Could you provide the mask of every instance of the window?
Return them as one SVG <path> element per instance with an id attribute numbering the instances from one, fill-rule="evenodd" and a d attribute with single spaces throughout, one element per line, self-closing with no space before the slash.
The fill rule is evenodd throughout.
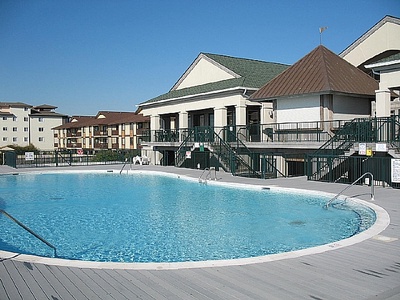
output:
<path id="1" fill-rule="evenodd" d="M 8 138 L 7 137 L 3 137 L 2 141 L 3 139 L 3 143 L 4 142 L 8 140 Z"/>
<path id="2" fill-rule="evenodd" d="M 28 111 L 28 107 L 24 107 L 24 111 Z"/>
<path id="3" fill-rule="evenodd" d="M 24 127 L 24 132 L 28 132 L 29 131 L 28 127 Z"/>
<path id="4" fill-rule="evenodd" d="M 19 130 L 18 129 L 17 127 L 13 127 L 13 131 L 15 132 Z"/>
<path id="5" fill-rule="evenodd" d="M 39 142 L 44 142 L 44 137 L 40 137 L 38 138 Z"/>
<path id="6" fill-rule="evenodd" d="M 17 142 L 18 138 L 17 140 L 17 137 L 13 137 L 13 142 Z"/>
<path id="7" fill-rule="evenodd" d="M 40 127 L 38 128 L 39 132 L 43 132 L 44 130 L 44 128 L 42 127 Z"/>
<path id="8" fill-rule="evenodd" d="M 14 123 L 16 120 L 17 122 L 17 117 L 15 115 L 13 118 Z"/>
<path id="9" fill-rule="evenodd" d="M 39 117 L 38 120 L 40 122 L 44 122 L 44 118 L 43 117 Z"/>
<path id="10" fill-rule="evenodd" d="M 28 137 L 24 137 L 24 142 L 28 142 Z"/>
<path id="11" fill-rule="evenodd" d="M 7 131 L 7 127 L 3 127 L 3 131 Z"/>
<path id="12" fill-rule="evenodd" d="M 7 117 L 3 117 L 3 120 L 7 120 Z"/>
<path id="13" fill-rule="evenodd" d="M 24 121 L 27 122 L 28 122 L 28 117 L 24 117 Z"/>

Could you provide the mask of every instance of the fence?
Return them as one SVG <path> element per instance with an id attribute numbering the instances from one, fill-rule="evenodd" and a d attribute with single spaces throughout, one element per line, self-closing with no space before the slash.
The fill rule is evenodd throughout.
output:
<path id="1" fill-rule="evenodd" d="M 31 154 L 18 155 L 14 155 L 14 161 L 8 160 L 7 164 L 13 167 L 20 168 L 47 167 L 76 166 L 98 165 L 119 164 L 125 162 L 126 160 L 131 161 L 135 156 L 140 154 L 139 150 L 117 151 L 106 150 L 102 151 L 99 151 L 94 154 L 84 154 L 80 155 L 71 151 L 59 152 L 61 151 L 44 152 L 40 151 L 28 152 Z"/>
<path id="2" fill-rule="evenodd" d="M 374 178 L 374 184 L 381 186 L 390 186 L 394 188 L 400 188 L 400 183 L 392 182 L 392 174 L 391 163 L 392 157 L 377 157 L 355 156 L 350 156 L 320 155 L 315 157 L 309 157 L 307 164 L 307 176 L 309 180 L 329 182 L 337 182 L 351 184 L 364 173 L 369 172 L 373 174 Z"/>

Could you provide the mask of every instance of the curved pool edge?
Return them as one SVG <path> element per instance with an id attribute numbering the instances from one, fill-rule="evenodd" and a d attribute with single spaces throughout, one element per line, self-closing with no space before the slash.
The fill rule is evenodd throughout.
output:
<path id="1" fill-rule="evenodd" d="M 316 254 L 349 246 L 359 243 L 372 238 L 378 235 L 387 228 L 390 223 L 390 217 L 386 210 L 374 203 L 356 198 L 349 198 L 353 201 L 364 205 L 372 209 L 376 215 L 376 221 L 370 228 L 351 237 L 331 243 L 304 249 L 281 253 L 255 257 L 235 259 L 223 260 L 193 261 L 185 262 L 157 263 L 137 263 L 131 262 L 127 263 L 119 262 L 101 262 L 72 260 L 56 258 L 42 257 L 33 255 L 21 254 L 0 250 L 0 260 L 10 259 L 28 263 L 38 263 L 57 266 L 85 268 L 102 269 L 119 269 L 142 270 L 169 270 L 193 268 L 218 267 L 246 265 L 300 257 L 302 256 Z M 305 193 L 321 193 L 335 196 L 334 194 L 326 192 L 317 191 L 310 189 L 304 189 L 281 187 L 277 185 L 264 185 L 234 184 L 234 186 L 242 185 L 248 187 L 262 188 L 268 187 L 294 191 Z M 188 176 L 156 171 L 143 171 L 146 173 L 160 173 L 169 176 L 177 176 L 180 178 L 186 178 L 192 180 L 197 180 Z M 224 184 L 232 186 L 231 183 L 215 181 L 211 183 Z M 47 172 L 36 172 L 39 173 L 55 173 L 51 171 Z M 142 171 L 134 171 L 131 173 L 141 172 Z M 106 172 L 104 170 L 96 172 Z M 87 172 L 94 172 L 92 170 Z"/>

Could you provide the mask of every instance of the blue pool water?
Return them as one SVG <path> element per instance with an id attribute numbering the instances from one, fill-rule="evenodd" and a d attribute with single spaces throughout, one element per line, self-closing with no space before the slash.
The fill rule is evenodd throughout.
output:
<path id="1" fill-rule="evenodd" d="M 54 173 L 48 174 L 0 176 L 0 207 L 43 237 L 56 247 L 58 256 L 71 259 L 95 261 L 132 262 L 176 262 L 243 258 L 296 250 L 328 243 L 352 236 L 369 227 L 376 220 L 373 211 L 363 206 L 324 209 L 323 206 L 329 198 L 321 196 L 282 192 L 258 188 L 244 189 L 201 184 L 175 177 L 143 174 L 83 173 Z M 4 216 L 0 214 L 0 250 L 43 256 L 53 256 L 52 250 Z"/>

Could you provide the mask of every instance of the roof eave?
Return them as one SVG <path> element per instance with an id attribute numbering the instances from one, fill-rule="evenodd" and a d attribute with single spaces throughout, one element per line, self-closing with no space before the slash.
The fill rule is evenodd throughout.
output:
<path id="1" fill-rule="evenodd" d="M 247 91 L 252 90 L 256 91 L 257 89 L 256 88 L 248 87 L 233 87 L 235 88 L 231 88 L 220 90 L 212 91 L 203 93 L 188 95 L 180 97 L 173 98 L 161 100 L 154 102 L 153 102 L 138 104 L 137 107 L 141 108 L 149 106 L 152 106 L 160 104 L 182 100 L 184 100 L 205 96 L 227 92 L 238 90 L 243 90 Z"/>
<path id="2" fill-rule="evenodd" d="M 286 95 L 279 95 L 264 97 L 266 98 L 251 99 L 251 101 L 258 102 L 268 102 L 285 98 L 294 98 L 302 96 L 307 96 L 307 95 L 311 96 L 318 95 L 327 95 L 331 94 L 338 95 L 342 95 L 356 97 L 371 98 L 375 97 L 375 94 L 368 94 L 352 93 L 340 91 L 327 90 L 325 91 L 314 92 L 306 93 L 302 93 Z"/>

